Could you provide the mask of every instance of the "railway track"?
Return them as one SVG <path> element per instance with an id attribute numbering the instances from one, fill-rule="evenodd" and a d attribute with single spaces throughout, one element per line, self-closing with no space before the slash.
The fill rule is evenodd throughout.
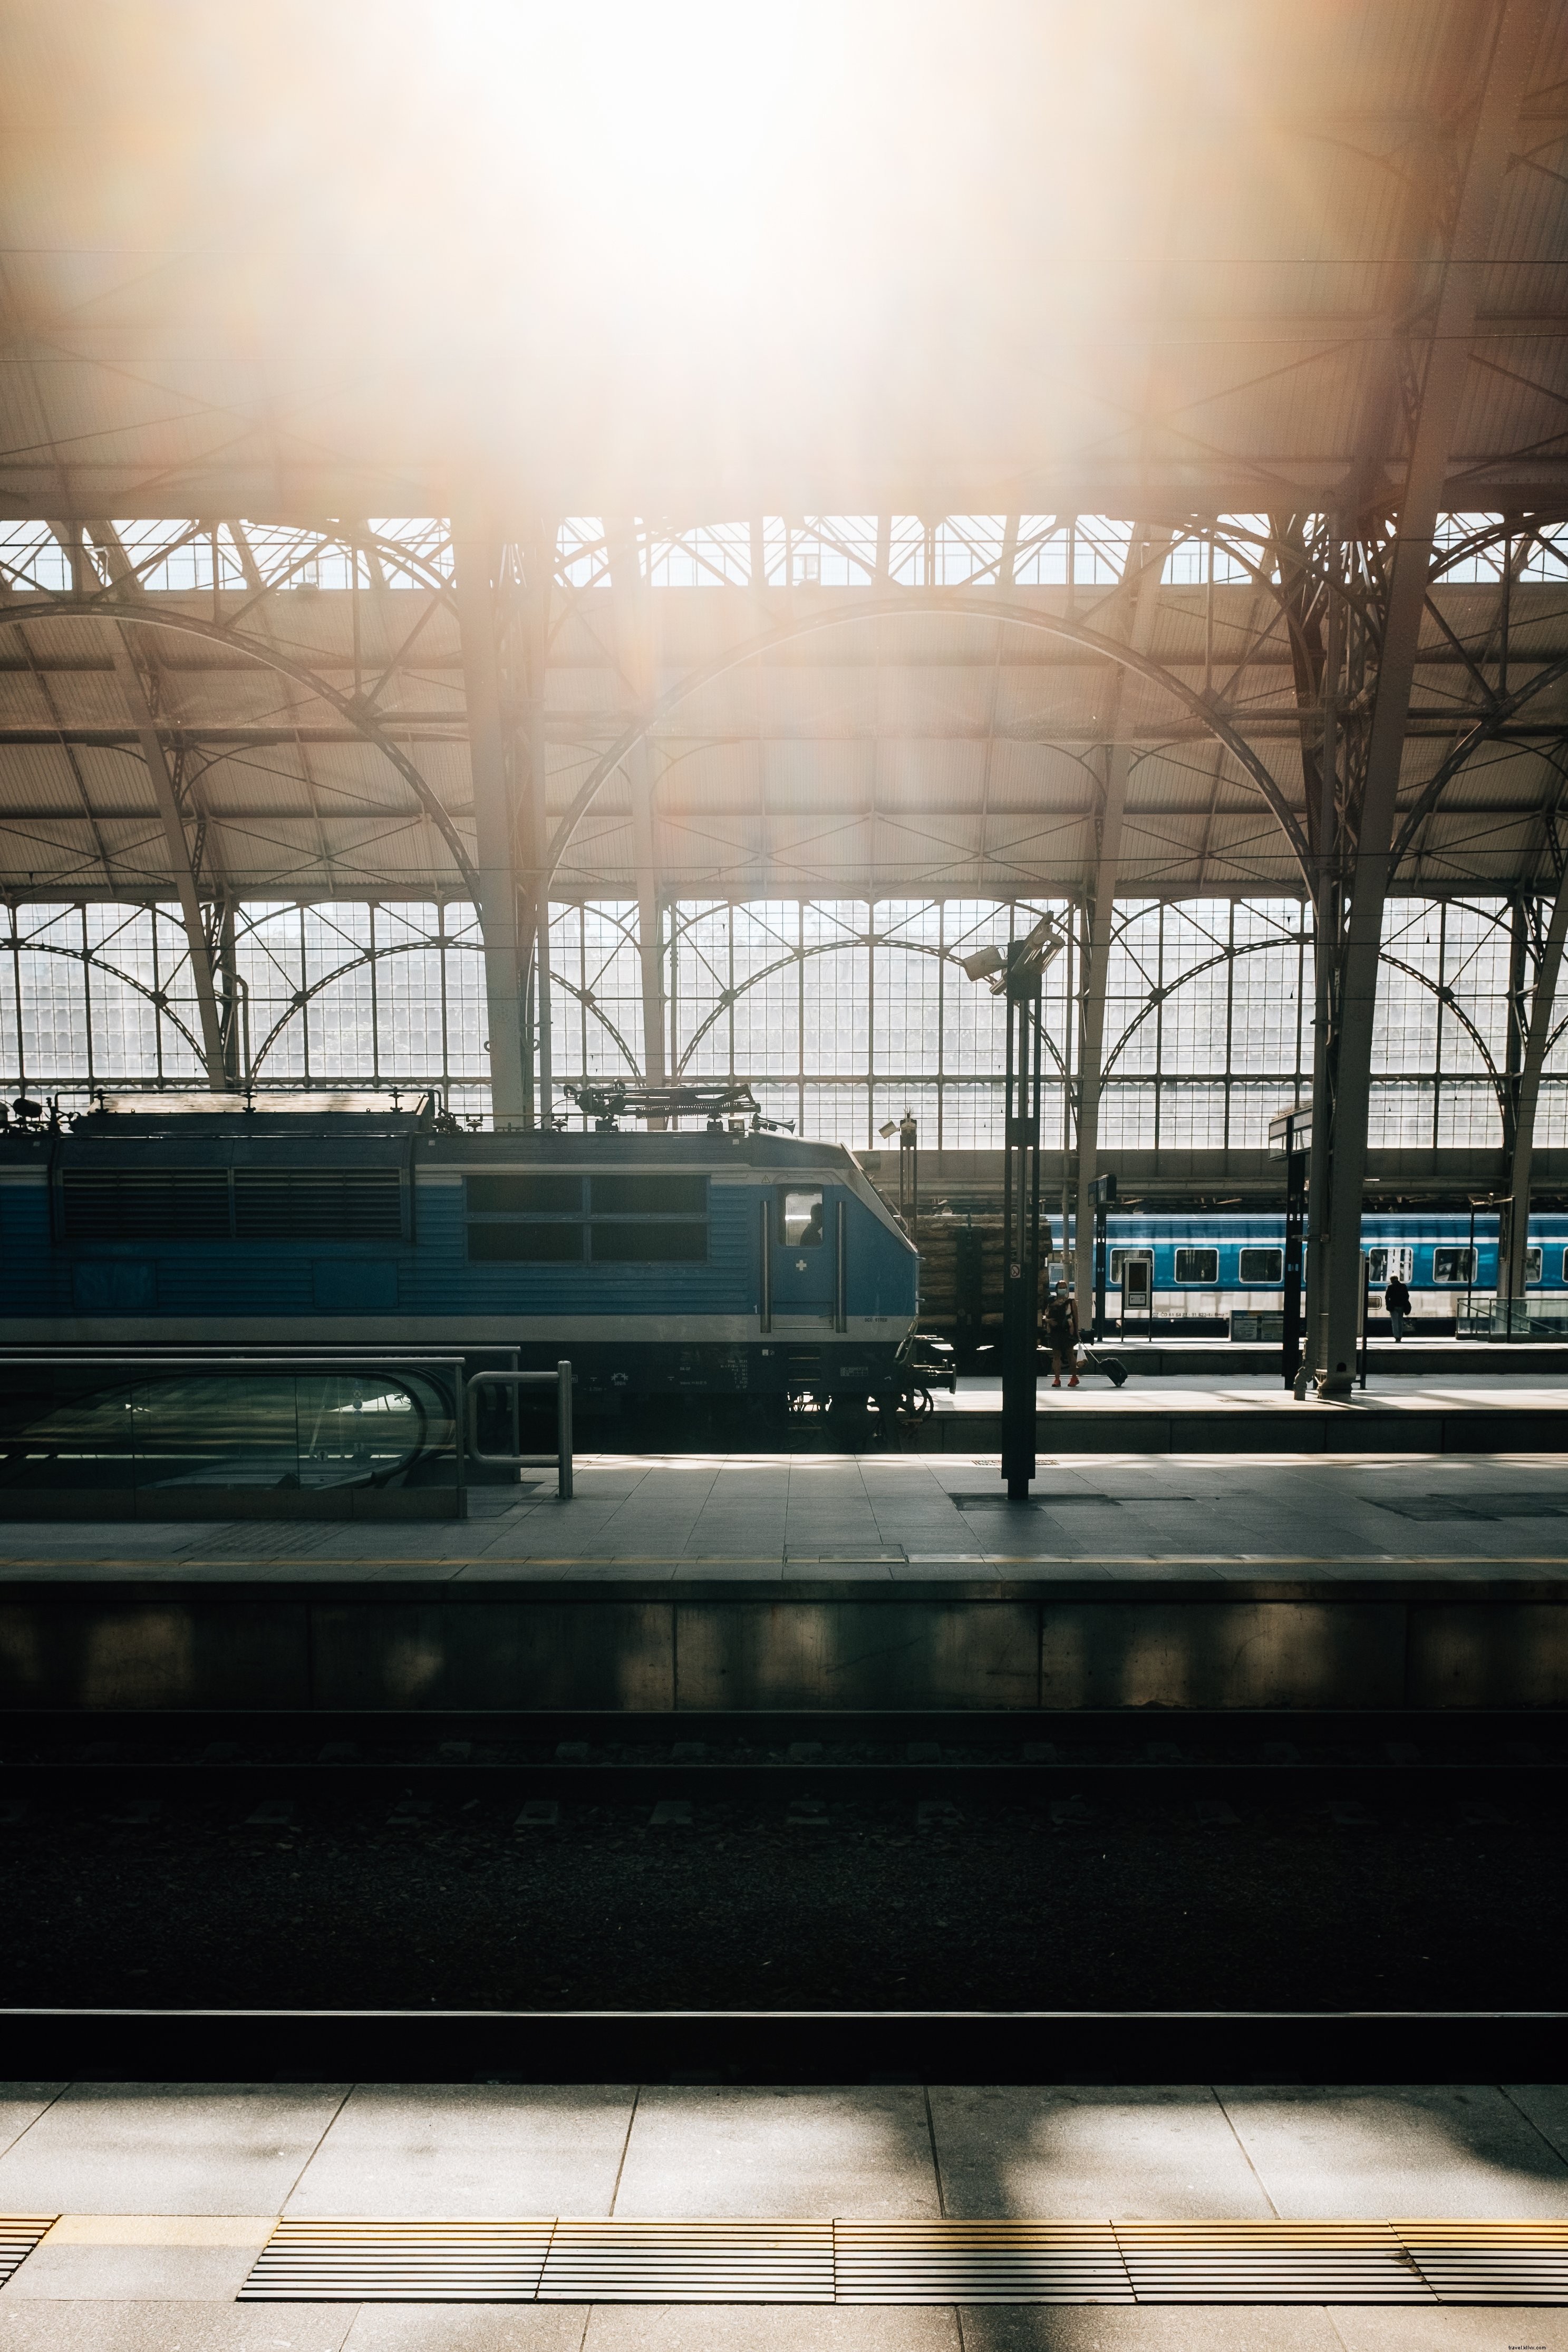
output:
<path id="1" fill-rule="evenodd" d="M 584 1801 L 638 1801 L 655 1792 L 731 1797 L 775 1788 L 851 1794 L 1044 1791 L 1068 1780 L 1205 1785 L 1479 1778 L 1489 1783 L 1549 1781 L 1568 1770 L 1568 1716 L 1502 1713 L 1468 1716 L 1226 1714 L 1148 1717 L 1125 1711 L 1098 1715 L 692 1716 L 312 1716 L 258 1714 L 152 1717 L 14 1715 L 0 1720 L 0 1791 L 141 1785 L 150 1790 L 267 1780 L 296 1788 L 398 1786 L 465 1794 L 525 1780 L 536 1793 Z"/>

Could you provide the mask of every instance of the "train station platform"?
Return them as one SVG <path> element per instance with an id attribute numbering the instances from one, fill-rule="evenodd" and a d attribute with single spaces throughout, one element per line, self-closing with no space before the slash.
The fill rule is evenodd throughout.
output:
<path id="1" fill-rule="evenodd" d="M 1107 1348 L 1097 1360 L 1126 1362 L 1130 1378 L 1118 1389 L 1100 1372 L 1087 1373 L 1079 1390 L 1039 1385 L 1037 1439 L 1043 1450 L 1155 1452 L 1212 1450 L 1233 1453 L 1367 1451 L 1440 1453 L 1510 1450 L 1568 1451 L 1568 1377 L 1541 1370 L 1498 1370 L 1487 1376 L 1397 1373 L 1380 1363 L 1364 1389 L 1342 1397 L 1296 1399 L 1276 1370 L 1188 1370 L 1162 1353 L 1158 1372 L 1140 1376 L 1134 1349 L 1121 1355 Z M 966 1379 L 952 1394 L 938 1396 L 909 1442 L 920 1451 L 959 1451 L 979 1443 L 1001 1444 L 1001 1385 L 995 1379 Z"/>
<path id="2" fill-rule="evenodd" d="M 0 2291 L 0 2344 L 8 2352 L 1564 2352 L 1568 2346 L 1568 2095 L 1560 2086 L 1005 2088 L 911 2083 L 830 2090 L 616 2084 L 583 2088 L 478 2083 L 427 2087 L 319 2082 L 191 2085 L 79 2083 L 0 2085 L 0 2211 L 11 2216 L 10 2273 Z"/>
<path id="3" fill-rule="evenodd" d="M 0 1705 L 16 1708 L 640 1710 L 929 1708 L 1562 1706 L 1568 1704 L 1568 1460 L 1563 1454 L 1075 1451 L 1043 1456 L 1030 1501 L 1007 1502 L 994 1455 L 580 1456 L 574 1498 L 558 1501 L 552 1482 L 476 1490 L 468 1520 L 441 1526 L 249 1522 L 11 1525 L 0 1530 Z M 1076 1401 L 1052 1423 L 1073 1438 L 1095 1414 Z"/>

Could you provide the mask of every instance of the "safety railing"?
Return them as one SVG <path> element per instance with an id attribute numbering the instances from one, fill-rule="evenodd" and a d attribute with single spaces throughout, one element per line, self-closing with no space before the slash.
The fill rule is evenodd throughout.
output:
<path id="1" fill-rule="evenodd" d="M 572 1364 L 561 1359 L 553 1371 L 535 1371 L 476 1370 L 469 1374 L 468 1391 L 468 1441 L 469 1459 L 478 1465 L 512 1469 L 549 1466 L 553 1460 L 558 1471 L 557 1493 L 561 1499 L 571 1499 L 573 1489 Z M 478 1439 L 478 1411 L 480 1391 L 487 1388 L 510 1390 L 515 1395 L 528 1388 L 552 1387 L 556 1390 L 557 1444 L 556 1454 L 512 1453 L 504 1454 L 482 1451 Z"/>

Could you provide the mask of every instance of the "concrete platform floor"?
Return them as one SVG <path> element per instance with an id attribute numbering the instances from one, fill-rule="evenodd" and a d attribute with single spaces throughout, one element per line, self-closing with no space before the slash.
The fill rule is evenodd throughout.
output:
<path id="1" fill-rule="evenodd" d="M 234 2298 L 279 2216 L 515 2217 L 531 2215 L 907 2219 L 1016 2215 L 1068 2220 L 1568 2218 L 1568 2087 L 1017 2089 L 905 2085 L 830 2090 L 609 2085 L 594 2088 L 310 2084 L 205 2086 L 18 2083 L 0 2086 L 0 2210 L 65 2216 L 0 2291 L 0 2352 L 1568 2352 L 1568 2309 L 616 2306 L 236 2304 Z"/>
<path id="2" fill-rule="evenodd" d="M 1295 1399 L 1277 1370 L 1165 1370 L 1158 1375 L 1139 1377 L 1135 1351 L 1128 1351 L 1129 1381 L 1119 1390 L 1098 1371 L 1082 1374 L 1079 1390 L 1055 1389 L 1047 1378 L 1037 1384 L 1037 1409 L 1043 1415 L 1143 1407 L 1167 1415 L 1188 1411 L 1221 1411 L 1228 1406 L 1273 1407 L 1290 1416 L 1394 1409 L 1401 1412 L 1479 1411 L 1500 1407 L 1562 1410 L 1568 1402 L 1568 1374 L 1542 1372 L 1533 1368 L 1500 1368 L 1483 1376 L 1459 1371 L 1408 1376 L 1401 1366 L 1378 1362 L 1369 1368 L 1368 1385 L 1343 1397 Z M 961 1376 L 954 1391 L 936 1391 L 932 1404 L 938 1412 L 995 1412 L 1001 1409 L 1001 1381 L 996 1375 Z M 1118 1352 L 1108 1347 L 1100 1352 L 1109 1363 Z M 1510 1350 L 1517 1366 L 1520 1350 Z"/>
<path id="3" fill-rule="evenodd" d="M 0 1523 L 0 1580 L 89 1578 L 444 1580 L 874 1580 L 1180 1577 L 1183 1580 L 1461 1575 L 1538 1579 L 1568 1576 L 1568 1454 L 1042 1454 L 1030 1504 L 1007 1504 L 995 1454 L 579 1455 L 574 1499 L 561 1503 L 547 1475 L 525 1487 L 477 1487 L 464 1524 L 363 1526 L 313 1522 Z"/>

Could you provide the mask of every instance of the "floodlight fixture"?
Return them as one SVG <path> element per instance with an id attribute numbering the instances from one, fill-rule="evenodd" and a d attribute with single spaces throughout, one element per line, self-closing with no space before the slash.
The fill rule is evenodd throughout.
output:
<path id="1" fill-rule="evenodd" d="M 889 1138 L 899 1131 L 898 1123 L 889 1119 L 881 1125 L 878 1131 L 880 1138 L 885 1139 Z"/>
<path id="2" fill-rule="evenodd" d="M 972 981 L 984 981 L 994 994 L 1002 995 L 1009 992 L 1033 993 L 1038 981 L 1067 943 L 1066 932 L 1058 929 L 1054 918 L 1048 914 L 1040 918 L 1022 940 L 1014 942 L 1009 949 L 992 944 L 962 960 L 962 967 Z"/>
<path id="3" fill-rule="evenodd" d="M 1040 918 L 1016 951 L 1015 968 L 1021 968 L 1032 978 L 1044 972 L 1066 946 L 1066 933 L 1058 928 L 1054 918 L 1048 914 Z"/>

